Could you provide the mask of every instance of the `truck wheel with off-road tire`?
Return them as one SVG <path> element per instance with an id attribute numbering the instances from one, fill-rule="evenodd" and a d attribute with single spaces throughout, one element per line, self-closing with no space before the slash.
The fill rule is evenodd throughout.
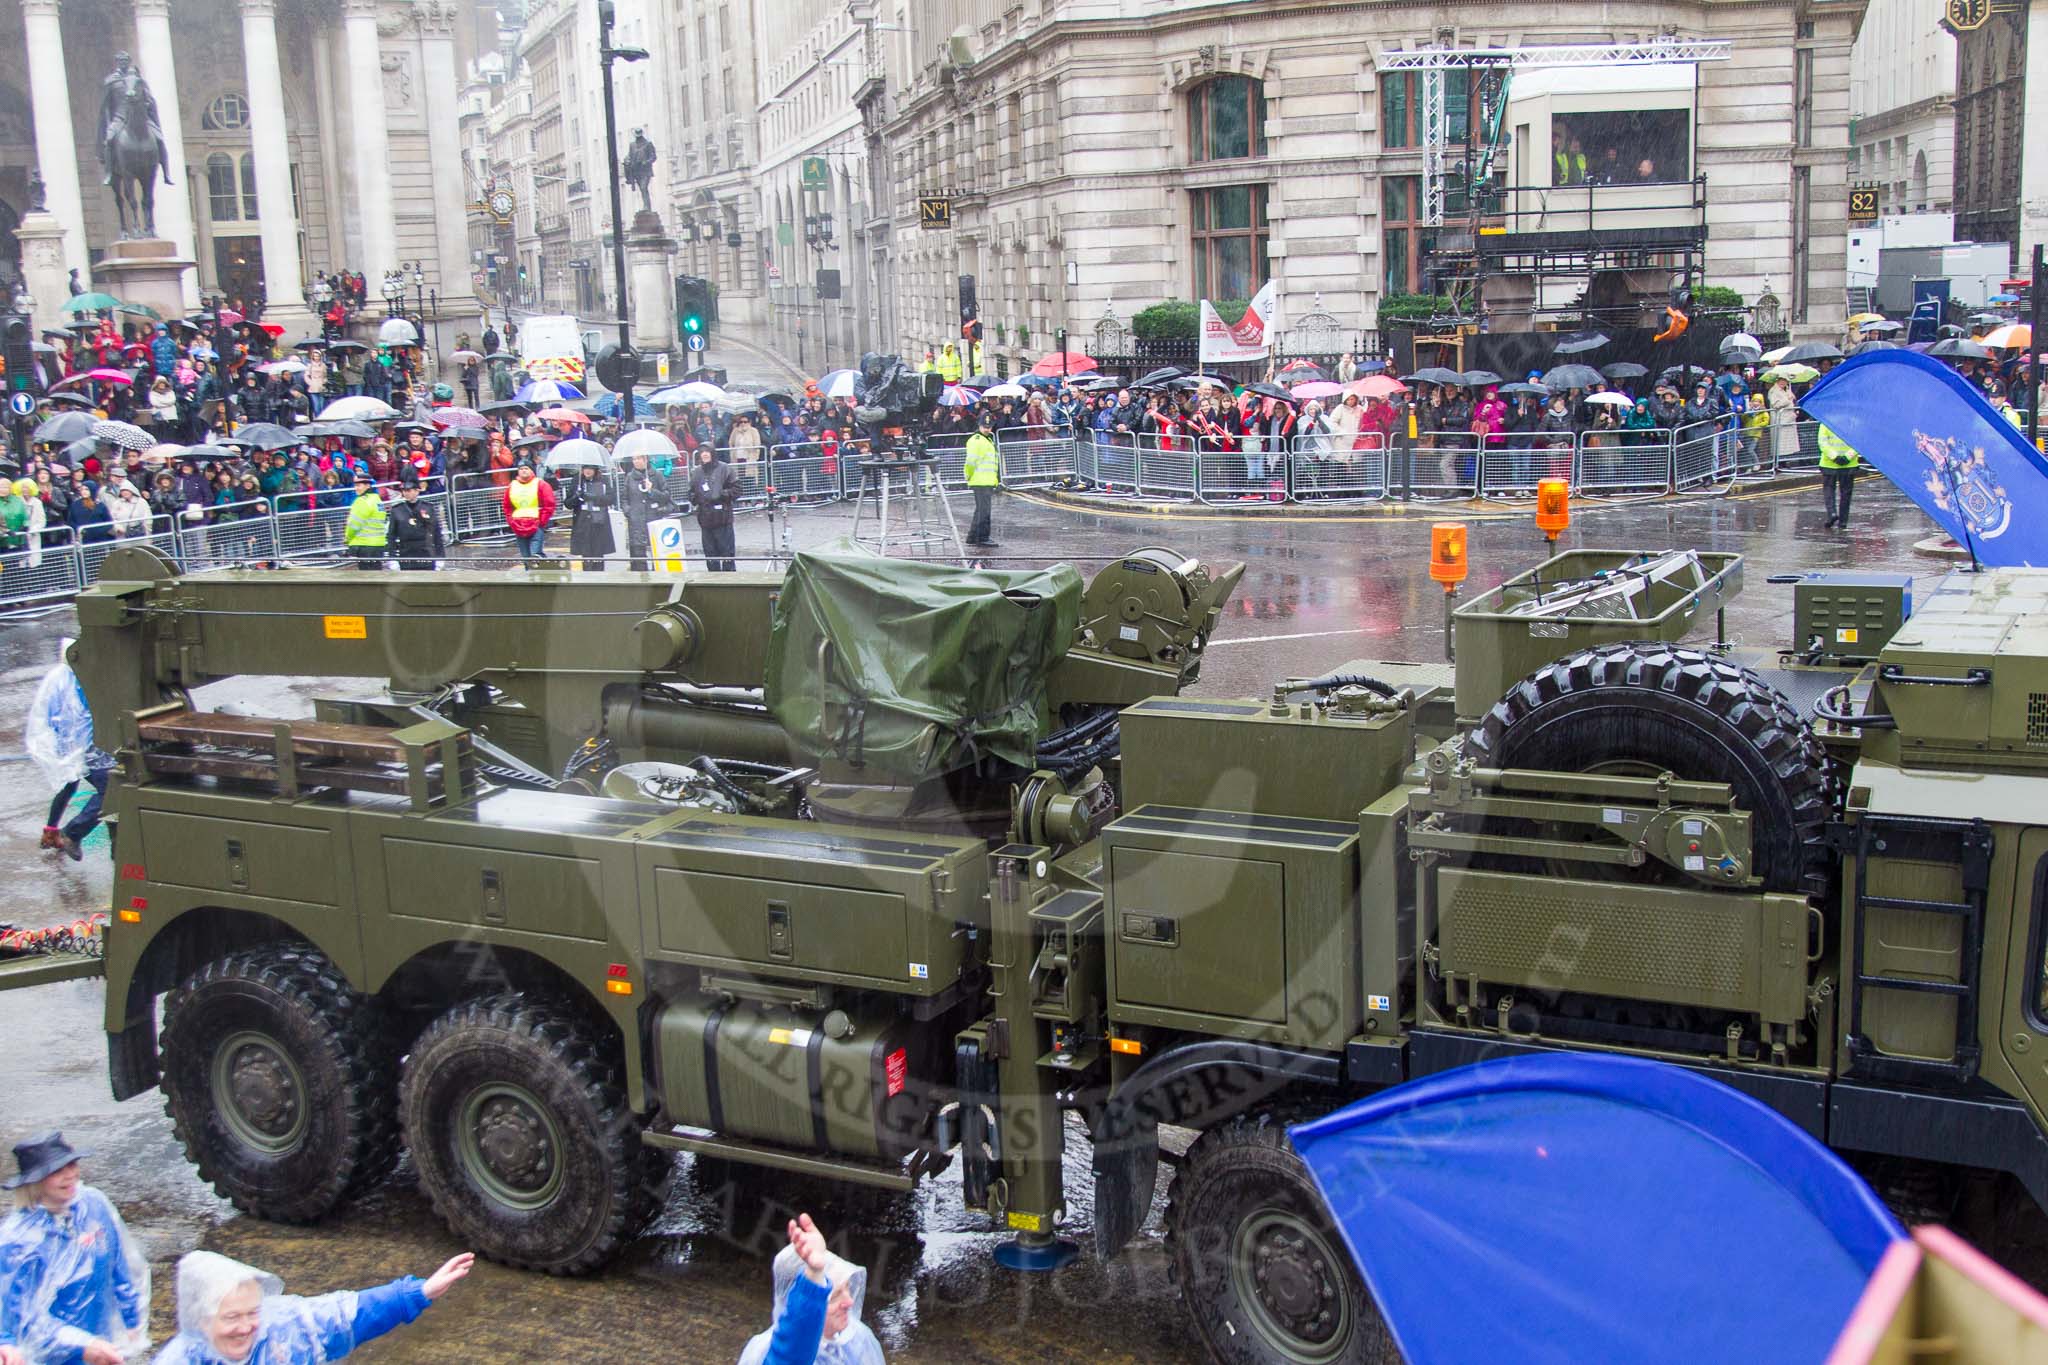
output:
<path id="1" fill-rule="evenodd" d="M 1166 1225 L 1171 1271 L 1213 1360 L 1228 1365 L 1396 1365 L 1402 1360 L 1387 1325 L 1353 1264 L 1304 1163 L 1294 1151 L 1279 1116 L 1267 1112 L 1239 1117 L 1203 1134 L 1189 1150 L 1171 1185 Z"/>
<path id="2" fill-rule="evenodd" d="M 385 1016 L 377 1001 L 353 991 L 327 957 L 302 943 L 277 943 L 208 963 L 168 996 L 161 1045 L 161 1082 L 174 1130 L 201 1178 L 245 1213 L 276 1222 L 302 1223 L 320 1219 L 350 1195 L 380 1182 L 394 1167 L 399 1151 L 393 1079 L 395 1057 Z"/>
<path id="3" fill-rule="evenodd" d="M 411 1048 L 400 1086 L 400 1117 L 424 1193 L 458 1239 L 492 1259 L 521 1268 L 567 1275 L 599 1267 L 641 1228 L 652 1201 L 656 1164 L 643 1149 L 613 1048 L 599 1041 L 583 1017 L 558 1003 L 516 992 L 463 1003 L 431 1023 Z"/>

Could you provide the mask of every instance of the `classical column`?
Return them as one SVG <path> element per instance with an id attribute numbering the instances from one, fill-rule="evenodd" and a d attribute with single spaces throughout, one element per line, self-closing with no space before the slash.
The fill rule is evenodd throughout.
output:
<path id="1" fill-rule="evenodd" d="M 459 322 L 478 312 L 472 292 L 472 272 L 467 221 L 467 198 L 460 138 L 459 79 L 456 68 L 454 34 L 457 11 L 451 0 L 419 0 L 416 11 L 422 34 L 422 82 L 425 89 L 430 159 L 435 171 L 432 180 L 440 316 Z"/>
<path id="2" fill-rule="evenodd" d="M 60 23 L 60 0 L 22 0 L 26 33 L 26 62 L 29 74 L 38 164 L 46 184 L 48 208 L 64 229 L 64 260 L 67 269 L 77 269 L 82 282 L 91 282 L 90 257 L 85 235 L 78 152 L 73 126 L 70 95 Z"/>
<path id="3" fill-rule="evenodd" d="M 189 179 L 191 172 L 183 146 L 180 89 L 175 71 L 170 24 L 171 0 L 134 0 L 136 27 L 136 59 L 142 75 L 156 95 L 160 121 L 175 185 L 158 187 L 156 202 L 157 235 L 172 241 L 178 257 L 196 260 L 196 240 L 192 217 Z M 199 305 L 197 269 L 183 270 L 181 287 L 188 312 Z"/>
<path id="4" fill-rule="evenodd" d="M 378 31 L 379 0 L 344 0 L 343 11 L 349 74 L 350 126 L 365 258 L 358 265 L 373 299 L 385 274 L 396 266 L 397 254 L 390 184 L 391 177 L 380 38 Z M 456 164 L 443 163 L 436 166 L 435 179 L 460 179 Z"/>
<path id="5" fill-rule="evenodd" d="M 291 185 L 287 124 L 274 19 L 276 0 L 240 0 L 264 270 L 266 308 L 275 311 L 303 312 L 302 269 Z"/>

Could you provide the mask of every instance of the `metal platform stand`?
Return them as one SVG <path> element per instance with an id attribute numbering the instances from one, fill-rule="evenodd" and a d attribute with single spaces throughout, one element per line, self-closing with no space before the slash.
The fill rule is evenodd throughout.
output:
<path id="1" fill-rule="evenodd" d="M 940 477 L 938 457 L 926 455 L 893 455 L 864 460 L 852 536 L 854 542 L 879 554 L 921 558 L 950 558 L 966 562 L 965 548 Z"/>

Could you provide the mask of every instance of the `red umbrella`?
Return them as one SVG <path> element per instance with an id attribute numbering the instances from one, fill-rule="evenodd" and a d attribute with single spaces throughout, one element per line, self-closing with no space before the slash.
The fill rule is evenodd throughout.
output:
<path id="1" fill-rule="evenodd" d="M 1031 373 L 1043 377 L 1059 377 L 1063 375 L 1091 371 L 1097 368 L 1097 361 L 1082 353 L 1069 351 L 1065 352 L 1054 351 L 1039 359 L 1031 368 Z"/>
<path id="2" fill-rule="evenodd" d="M 542 409 L 533 415 L 538 419 L 548 421 L 564 421 L 584 425 L 590 425 L 593 419 L 587 414 L 565 407 L 556 406 Z"/>
<path id="3" fill-rule="evenodd" d="M 1377 397 L 1384 398 L 1407 391 L 1406 386 L 1391 376 L 1383 375 L 1374 375 L 1353 382 L 1345 387 L 1346 391 L 1367 398 Z"/>
<path id="4" fill-rule="evenodd" d="M 449 406 L 432 409 L 430 419 L 435 426 L 442 428 L 458 427 L 485 428 L 490 427 L 490 420 L 475 410 L 463 407 Z"/>
<path id="5" fill-rule="evenodd" d="M 282 325 L 271 323 L 256 323 L 255 327 L 274 339 L 282 336 L 286 329 Z"/>

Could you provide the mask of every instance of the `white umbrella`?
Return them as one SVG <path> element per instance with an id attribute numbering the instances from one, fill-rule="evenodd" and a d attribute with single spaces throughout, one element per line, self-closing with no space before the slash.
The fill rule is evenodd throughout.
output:
<path id="1" fill-rule="evenodd" d="M 725 390 L 717 385 L 701 381 L 694 381 L 684 383 L 664 392 L 678 396 L 672 401 L 689 402 L 714 402 L 726 396 Z"/>
<path id="2" fill-rule="evenodd" d="M 631 431 L 622 436 L 614 443 L 612 454 L 615 460 L 622 462 L 637 454 L 643 454 L 652 459 L 659 457 L 676 458 L 680 455 L 678 448 L 665 434 L 657 430 L 644 428 Z"/>
<path id="3" fill-rule="evenodd" d="M 1790 344 L 1762 354 L 1760 358 L 1762 362 L 1774 365 L 1779 361 L 1793 348 Z"/>
<path id="4" fill-rule="evenodd" d="M 340 398 L 326 405 L 317 415 L 316 420 L 323 422 L 343 420 L 355 420 L 375 423 L 394 420 L 403 415 L 397 409 L 385 401 L 366 395 L 356 395 Z"/>
<path id="5" fill-rule="evenodd" d="M 125 422 L 110 420 L 94 422 L 90 432 L 94 438 L 111 442 L 127 450 L 141 451 L 157 444 L 157 438 L 139 427 Z"/>
<path id="6" fill-rule="evenodd" d="M 818 383 L 819 391 L 823 396 L 831 398 L 845 398 L 854 396 L 860 376 L 858 371 L 853 369 L 839 369 L 827 373 L 819 378 Z"/>
<path id="7" fill-rule="evenodd" d="M 305 372 L 307 366 L 304 361 L 293 358 L 263 364 L 258 367 L 259 372 L 270 375 L 293 374 Z"/>
<path id="8" fill-rule="evenodd" d="M 1761 343 L 1749 333 L 1739 331 L 1722 338 L 1719 348 L 1723 351 L 1733 348 L 1740 347 L 1758 351 L 1762 350 Z"/>
<path id="9" fill-rule="evenodd" d="M 603 468 L 608 462 L 608 453 L 602 445 L 595 441 L 584 438 L 573 438 L 557 444 L 547 455 L 545 467 L 550 470 L 589 466 Z"/>
<path id="10" fill-rule="evenodd" d="M 451 353 L 451 359 L 457 362 L 464 363 L 471 361 L 481 361 L 484 357 L 478 352 L 468 349 L 459 349 Z"/>
<path id="11" fill-rule="evenodd" d="M 418 344 L 419 338 L 417 330 L 411 322 L 402 318 L 391 318 L 381 323 L 378 334 L 379 345 L 388 345 L 412 346 Z"/>
<path id="12" fill-rule="evenodd" d="M 1623 407 L 1633 407 L 1633 400 L 1624 394 L 1611 391 L 1602 391 L 1586 395 L 1583 402 Z"/>
<path id="13" fill-rule="evenodd" d="M 983 391 L 985 397 L 1004 397 L 1019 398 L 1028 397 L 1028 390 L 1017 384 L 1004 383 L 989 388 Z"/>

